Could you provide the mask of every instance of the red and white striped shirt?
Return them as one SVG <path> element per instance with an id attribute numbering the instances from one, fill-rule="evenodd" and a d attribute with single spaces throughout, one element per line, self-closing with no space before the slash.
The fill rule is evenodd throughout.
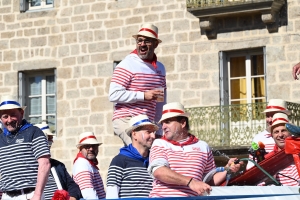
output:
<path id="1" fill-rule="evenodd" d="M 156 139 L 153 144 L 151 148 L 150 155 L 150 164 L 148 168 L 149 173 L 152 174 L 154 168 L 161 166 L 167 166 L 172 170 L 176 172 L 185 176 L 192 177 L 200 182 L 208 172 L 215 168 L 214 158 L 207 143 L 203 141 L 199 141 L 193 144 L 184 146 L 176 146 L 163 139 Z M 152 191 L 150 193 L 149 197 L 169 197 L 192 196 L 198 196 L 198 194 L 190 189 L 188 186 L 182 186 L 170 184 L 165 183 L 159 180 L 154 178 L 153 187 Z"/>
<path id="2" fill-rule="evenodd" d="M 75 162 L 73 168 L 73 177 L 74 181 L 78 184 L 82 193 L 84 199 L 101 199 L 105 198 L 106 195 L 104 189 L 103 182 L 98 170 L 88 162 L 88 160 L 79 157 Z"/>
<path id="3" fill-rule="evenodd" d="M 163 64 L 157 61 L 155 67 L 151 63 L 145 62 L 141 59 L 136 54 L 132 53 L 119 63 L 114 71 L 111 82 L 109 92 L 109 100 L 116 103 L 114 112 L 113 116 L 113 120 L 120 118 L 135 116 L 141 114 L 146 114 L 150 120 L 154 120 L 156 111 L 160 111 L 161 113 L 161 108 L 156 108 L 157 103 L 155 100 L 149 101 L 144 101 L 144 92 L 152 89 L 161 87 L 166 88 L 166 82 L 165 77 L 166 73 Z"/>

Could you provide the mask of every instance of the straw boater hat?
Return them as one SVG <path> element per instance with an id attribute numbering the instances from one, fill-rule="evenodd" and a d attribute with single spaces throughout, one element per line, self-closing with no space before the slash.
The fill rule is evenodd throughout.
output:
<path id="1" fill-rule="evenodd" d="M 128 125 L 129 129 L 128 127 L 125 131 L 129 137 L 131 134 L 131 132 L 139 127 L 149 125 L 154 127 L 154 128 L 156 132 L 159 128 L 159 127 L 150 121 L 147 115 L 139 115 L 132 117 L 129 122 Z"/>
<path id="2" fill-rule="evenodd" d="M 292 114 L 291 113 L 288 109 L 287 111 L 287 105 L 286 101 L 285 101 L 281 99 L 270 99 L 270 100 L 266 108 L 263 112 L 263 113 L 272 112 L 280 112 L 284 113 L 288 115 Z"/>
<path id="3" fill-rule="evenodd" d="M 25 110 L 26 106 L 24 106 L 22 107 L 18 102 L 15 97 L 9 96 L 3 96 L 1 100 L 0 106 L 0 110 L 4 110 L 15 109 L 21 108 L 21 109 Z"/>
<path id="4" fill-rule="evenodd" d="M 56 135 L 52 133 L 49 128 L 48 124 L 35 124 L 35 126 L 41 129 L 46 136 L 50 136 L 48 135 L 53 136 Z"/>
<path id="5" fill-rule="evenodd" d="M 273 115 L 272 120 L 272 124 L 270 128 L 271 131 L 270 132 L 273 130 L 274 126 L 278 125 L 279 124 L 284 124 L 289 123 L 289 120 L 287 114 L 283 113 L 277 113 Z"/>
<path id="6" fill-rule="evenodd" d="M 158 28 L 152 24 L 143 24 L 142 27 L 136 35 L 133 35 L 134 38 L 137 39 L 137 36 L 143 36 L 152 38 L 156 39 L 159 43 L 163 42 L 159 39 L 158 38 Z"/>
<path id="7" fill-rule="evenodd" d="M 96 144 L 100 145 L 103 143 L 99 143 L 96 138 L 93 132 L 83 132 L 85 133 L 81 133 L 79 136 L 79 143 L 75 146 L 78 148 L 83 145 L 92 144 Z"/>
<path id="8" fill-rule="evenodd" d="M 189 114 L 185 112 L 184 107 L 181 103 L 177 102 L 172 102 L 174 103 L 169 103 L 164 105 L 163 107 L 162 116 L 159 122 L 157 123 L 161 123 L 164 120 L 169 118 L 181 116 L 189 118 Z"/>

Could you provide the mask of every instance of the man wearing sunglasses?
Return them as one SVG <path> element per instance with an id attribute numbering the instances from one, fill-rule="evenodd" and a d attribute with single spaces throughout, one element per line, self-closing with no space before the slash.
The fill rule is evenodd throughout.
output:
<path id="1" fill-rule="evenodd" d="M 76 147 L 80 150 L 74 161 L 73 172 L 73 178 L 75 182 L 79 185 L 82 195 L 84 199 L 101 199 L 105 198 L 105 193 L 102 179 L 98 170 L 100 169 L 97 166 L 98 162 L 96 157 L 98 156 L 99 147 L 102 143 L 98 142 L 93 132 L 85 132 L 79 135 L 79 143 Z"/>
<path id="2" fill-rule="evenodd" d="M 146 114 L 151 121 L 158 121 L 161 115 L 162 107 L 165 103 L 166 99 L 165 91 L 166 87 L 166 82 L 165 78 L 166 74 L 164 65 L 158 61 L 154 51 L 161 41 L 158 37 L 158 28 L 151 24 L 144 24 L 137 34 L 133 36 L 136 43 L 136 49 L 133 51 L 123 60 L 116 66 L 111 80 L 109 92 L 109 101 L 115 103 L 115 108 L 113 116 L 113 121 L 114 133 L 122 139 L 125 145 L 129 145 L 131 141 L 130 137 L 125 132 L 125 128 L 130 119 L 134 116 L 141 114 Z"/>

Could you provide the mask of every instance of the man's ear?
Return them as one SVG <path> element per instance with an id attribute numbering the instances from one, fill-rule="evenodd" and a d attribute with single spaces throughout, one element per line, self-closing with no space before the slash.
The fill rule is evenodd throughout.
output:
<path id="1" fill-rule="evenodd" d="M 180 123 L 182 124 L 182 128 L 186 127 L 186 120 L 185 119 L 181 119 Z"/>
<path id="2" fill-rule="evenodd" d="M 157 47 L 159 43 L 156 39 L 155 41 L 154 48 L 158 48 Z"/>

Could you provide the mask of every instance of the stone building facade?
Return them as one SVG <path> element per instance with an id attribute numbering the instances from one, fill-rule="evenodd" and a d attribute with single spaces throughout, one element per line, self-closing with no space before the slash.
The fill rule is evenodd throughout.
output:
<path id="1" fill-rule="evenodd" d="M 221 27 L 216 38 L 210 40 L 200 27 L 199 19 L 187 10 L 186 0 L 54 0 L 53 7 L 33 10 L 20 11 L 20 2 L 27 2 L 19 0 L 0 0 L 0 94 L 19 95 L 22 102 L 26 103 L 25 97 L 29 95 L 24 92 L 29 85 L 24 78 L 36 74 L 50 73 L 55 76 L 56 131 L 57 135 L 51 151 L 53 157 L 65 163 L 70 172 L 77 150 L 75 146 L 78 142 L 78 135 L 85 131 L 93 131 L 103 144 L 100 148 L 98 157 L 102 176 L 105 178 L 112 157 L 117 154 L 122 143 L 118 137 L 114 136 L 111 121 L 113 109 L 113 104 L 108 101 L 108 88 L 113 71 L 114 63 L 120 61 L 135 48 L 135 42 L 131 35 L 136 34 L 143 23 L 152 23 L 159 27 L 159 38 L 163 41 L 156 50 L 158 60 L 165 64 L 167 74 L 168 102 L 178 101 L 189 107 L 220 105 L 221 92 L 220 85 L 220 52 L 242 51 L 247 54 L 248 49 L 259 49 L 264 56 L 265 68 L 264 76 L 266 85 L 264 94 L 267 99 L 274 98 L 281 98 L 297 103 L 300 99 L 300 83 L 292 79 L 291 72 L 292 66 L 300 61 L 300 0 L 290 0 L 286 1 L 287 22 L 280 25 L 277 32 L 270 33 L 258 17 L 237 16 L 217 21 Z"/>

